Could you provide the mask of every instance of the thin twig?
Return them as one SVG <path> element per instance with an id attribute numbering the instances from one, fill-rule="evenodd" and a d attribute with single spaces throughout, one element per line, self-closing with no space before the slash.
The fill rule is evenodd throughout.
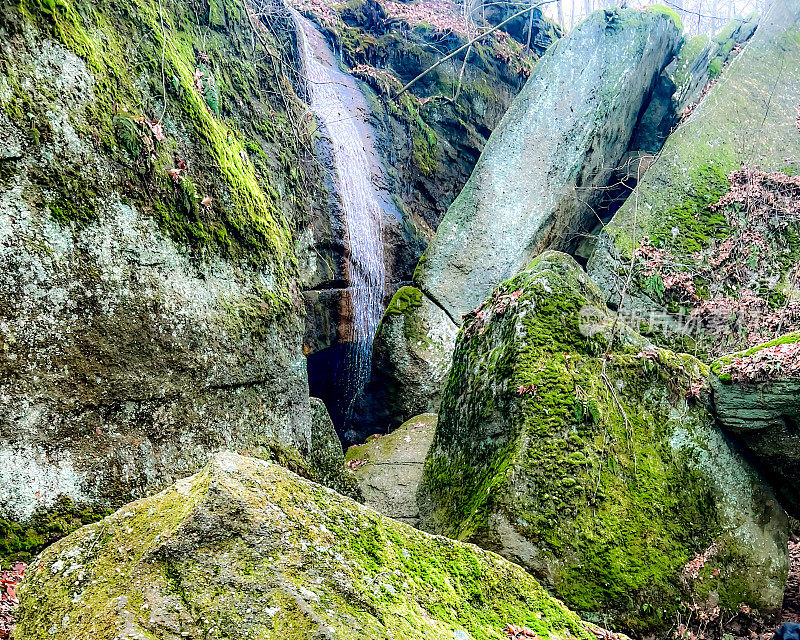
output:
<path id="1" fill-rule="evenodd" d="M 520 11 L 483 33 L 475 37 L 448 55 L 438 61 L 417 76 L 408 83 L 396 94 L 395 98 L 397 99 L 419 80 L 436 68 L 454 57 L 467 48 L 499 29 L 512 20 L 538 7 L 556 2 L 558 0 L 545 0 Z"/>

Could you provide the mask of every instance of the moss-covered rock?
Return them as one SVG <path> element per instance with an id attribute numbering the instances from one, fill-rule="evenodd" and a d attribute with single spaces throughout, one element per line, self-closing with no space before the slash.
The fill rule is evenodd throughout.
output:
<path id="1" fill-rule="evenodd" d="M 447 379 L 457 328 L 448 315 L 417 288 L 405 286 L 395 294 L 377 330 L 373 348 L 373 366 L 370 381 L 359 399 L 356 412 L 360 421 L 355 424 L 356 430 L 361 423 L 365 432 L 371 427 L 388 431 L 396 428 L 411 417 L 422 413 L 438 411 L 441 395 Z"/>
<path id="2" fill-rule="evenodd" d="M 474 541 L 524 565 L 586 617 L 606 618 L 639 635 L 668 628 L 686 603 L 736 613 L 743 604 L 769 615 L 780 609 L 787 566 L 788 521 L 773 495 L 715 427 L 705 405 L 707 393 L 701 388 L 709 369 L 693 358 L 653 347 L 607 311 L 601 294 L 572 257 L 547 251 L 521 274 L 500 285 L 483 305 L 466 320 L 459 334 L 433 445 L 427 460 L 421 496 L 423 527 L 461 539 Z M 707 551 L 707 560 L 693 576 L 690 561 Z"/>
<path id="3" fill-rule="evenodd" d="M 758 460 L 786 509 L 796 518 L 800 512 L 800 366 L 800 333 L 792 333 L 742 352 L 726 356 L 713 363 L 711 381 L 714 397 L 714 408 L 718 422 Z"/>
<path id="4" fill-rule="evenodd" d="M 756 194 L 764 190 L 768 202 L 785 188 L 780 179 L 796 173 L 800 152 L 800 133 L 796 125 L 800 70 L 800 4 L 795 0 L 774 1 L 753 35 L 691 115 L 673 133 L 635 191 L 601 233 L 597 249 L 587 268 L 614 307 L 625 293 L 626 316 L 656 316 L 648 330 L 653 339 L 666 347 L 679 347 L 712 358 L 743 347 L 752 338 L 766 340 L 772 332 L 797 328 L 780 309 L 797 304 L 798 294 L 792 273 L 800 255 L 800 220 L 790 212 L 761 214 L 760 196 L 749 202 L 730 201 L 726 206 L 717 206 L 723 196 L 748 181 Z M 628 273 L 634 255 L 634 274 L 627 291 Z"/>
<path id="5" fill-rule="evenodd" d="M 385 515 L 414 526 L 419 525 L 419 508 L 417 504 L 417 494 L 422 478 L 424 462 L 432 441 L 437 421 L 437 414 L 423 414 L 412 418 L 390 433 L 372 435 L 364 445 L 350 446 L 346 455 L 347 465 L 361 490 L 365 504 Z"/>
<path id="6" fill-rule="evenodd" d="M 203 471 L 157 495 L 131 504 L 101 522 L 83 528 L 49 548 L 28 570 L 20 590 L 21 608 L 15 639 L 110 640 L 121 637 L 157 639 L 233 639 L 298 640 L 313 637 L 410 640 L 421 638 L 502 640 L 506 624 L 526 625 L 544 639 L 590 638 L 577 616 L 547 594 L 528 573 L 496 555 L 462 543 L 429 536 L 301 478 L 276 465 L 227 453 L 215 455 Z"/>
<path id="7" fill-rule="evenodd" d="M 267 455 L 281 448 L 306 453 L 310 442 L 307 386 L 292 230 L 311 197 L 302 159 L 309 131 L 288 126 L 300 113 L 287 76 L 271 54 L 291 57 L 292 43 L 251 21 L 242 0 L 11 0 L 0 5 L 0 518 L 10 523 L 1 537 L 5 552 L 35 549 L 86 520 L 81 514 L 43 527 L 38 517 L 68 500 L 81 512 L 102 513 L 174 482 L 204 465 L 210 452 L 222 447 Z"/>

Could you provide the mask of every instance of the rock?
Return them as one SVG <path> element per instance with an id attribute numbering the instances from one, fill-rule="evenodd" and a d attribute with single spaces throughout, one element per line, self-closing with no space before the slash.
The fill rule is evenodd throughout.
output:
<path id="1" fill-rule="evenodd" d="M 785 331 L 799 328 L 798 293 L 790 274 L 800 257 L 800 246 L 789 240 L 799 232 L 800 222 L 792 209 L 800 184 L 795 177 L 800 156 L 800 135 L 796 123 L 800 86 L 800 42 L 796 37 L 800 8 L 798 0 L 776 0 L 761 21 L 755 33 L 684 122 L 673 133 L 635 191 L 601 233 L 596 251 L 588 263 L 588 272 L 614 307 L 620 306 L 622 291 L 627 291 L 622 313 L 661 345 L 705 355 L 711 359 Z M 629 263 L 635 252 L 636 260 L 628 288 Z M 753 197 L 743 196 L 749 189 Z"/>
<path id="2" fill-rule="evenodd" d="M 203 471 L 150 498 L 134 502 L 99 523 L 87 526 L 48 548 L 28 570 L 20 592 L 21 607 L 15 640 L 34 640 L 45 634 L 65 640 L 144 638 L 155 640 L 222 638 L 280 640 L 318 638 L 469 638 L 476 640 L 499 638 L 506 624 L 527 625 L 542 638 L 592 640 L 577 616 L 551 597 L 522 569 L 491 553 L 455 541 L 429 536 L 303 479 L 274 464 L 226 453 L 216 454 Z"/>
<path id="3" fill-rule="evenodd" d="M 494 286 L 525 266 L 532 257 L 551 244 L 557 244 L 590 222 L 596 187 L 604 186 L 627 150 L 642 107 L 662 69 L 678 49 L 679 31 L 671 18 L 663 13 L 627 11 L 598 12 L 555 46 L 550 48 L 490 139 L 470 179 L 450 208 L 414 273 L 414 283 L 422 293 L 421 309 L 431 308 L 415 326 L 441 316 L 441 326 L 430 330 L 424 344 L 442 354 L 438 359 L 447 361 L 452 350 L 452 333 L 464 315 L 480 303 Z M 387 383 L 397 398 L 416 398 L 414 406 L 389 418 L 390 425 L 421 411 L 436 410 L 445 377 L 430 374 L 426 365 L 412 372 L 405 363 L 418 361 L 408 344 L 388 333 L 399 321 L 386 314 L 376 344 L 375 383 L 385 378 L 384 371 L 392 372 Z M 386 406 L 381 397 L 367 389 L 371 405 Z M 576 79 L 574 59 L 587 60 Z M 576 198 L 576 185 L 583 193 Z M 381 425 L 380 415 L 373 425 Z"/>
<path id="4" fill-rule="evenodd" d="M 440 308 L 435 305 L 416 288 L 404 286 L 395 294 L 378 328 L 373 347 L 373 363 L 370 381 L 358 401 L 356 413 L 358 420 L 355 425 L 356 431 L 352 436 L 355 442 L 362 442 L 365 436 L 379 427 L 386 431 L 391 431 L 413 416 L 437 411 L 450 366 L 450 360 L 458 328 Z"/>
<path id="5" fill-rule="evenodd" d="M 677 115 L 701 98 L 702 93 L 709 83 L 719 77 L 723 69 L 738 53 L 742 45 L 750 39 L 756 30 L 758 22 L 753 16 L 743 19 L 733 20 L 715 36 L 711 38 L 704 34 L 697 35 L 682 46 L 678 56 L 668 71 L 675 88 L 672 98 L 675 106 L 674 110 Z"/>
<path id="6" fill-rule="evenodd" d="M 746 448 L 758 462 L 765 475 L 770 481 L 787 511 L 795 517 L 800 516 L 800 445 L 798 441 L 800 424 L 800 334 L 795 332 L 740 353 L 723 357 L 712 365 L 711 383 L 714 395 L 714 408 L 719 424 Z"/>
<path id="7" fill-rule="evenodd" d="M 0 555 L 31 553 L 80 524 L 197 471 L 218 448 L 293 459 L 308 452 L 311 437 L 306 366 L 301 349 L 303 325 L 291 228 L 310 197 L 303 187 L 302 141 L 276 123 L 290 118 L 275 91 L 291 91 L 253 37 L 244 2 L 226 0 L 213 31 L 198 25 L 208 14 L 189 12 L 182 3 L 130 0 L 111 3 L 41 3 L 25 1 L 0 8 L 2 129 L 14 130 L 0 173 Z M 287 45 L 267 35 L 272 54 Z M 164 38 L 185 45 L 162 50 Z"/>
<path id="8" fill-rule="evenodd" d="M 423 414 L 410 419 L 390 434 L 372 436 L 364 445 L 349 447 L 346 457 L 360 488 L 366 505 L 387 516 L 414 526 L 419 525 L 419 509 L 417 503 L 417 495 L 422 476 L 424 463 L 433 438 L 437 419 L 436 414 Z"/>
<path id="9" fill-rule="evenodd" d="M 626 10 L 597 11 L 544 55 L 531 77 L 491 137 L 467 183 L 450 208 L 420 262 L 413 282 L 459 325 L 462 316 L 481 303 L 496 285 L 514 274 L 544 248 L 568 246 L 574 235 L 593 222 L 592 205 L 613 171 L 626 152 L 640 112 L 657 77 L 679 49 L 680 35 L 673 18 L 663 12 Z"/>
<path id="10" fill-rule="evenodd" d="M 426 461 L 420 500 L 423 529 L 477 543 L 523 565 L 587 619 L 607 619 L 638 636 L 665 630 L 674 623 L 682 602 L 693 602 L 713 617 L 716 608 L 734 615 L 744 604 L 768 616 L 780 610 L 787 571 L 788 520 L 771 491 L 715 427 L 705 404 L 707 393 L 701 388 L 709 369 L 692 357 L 653 347 L 606 310 L 602 294 L 570 256 L 549 251 L 536 258 L 527 270 L 501 285 L 460 330 L 432 448 Z"/>

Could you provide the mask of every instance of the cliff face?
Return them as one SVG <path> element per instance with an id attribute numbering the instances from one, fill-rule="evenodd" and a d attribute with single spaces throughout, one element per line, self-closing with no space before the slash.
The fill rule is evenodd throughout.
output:
<path id="1" fill-rule="evenodd" d="M 311 147 L 290 82 L 291 40 L 275 36 L 288 21 L 279 10 L 269 16 L 270 31 L 238 1 L 127 0 L 112 1 L 3 2 L 0 14 L 0 416 L 0 554 L 24 552 L 126 500 L 154 490 L 192 471 L 219 447 L 271 456 L 308 451 L 310 435 L 307 379 L 301 343 L 303 329 L 293 235 L 313 192 L 303 165 Z"/>

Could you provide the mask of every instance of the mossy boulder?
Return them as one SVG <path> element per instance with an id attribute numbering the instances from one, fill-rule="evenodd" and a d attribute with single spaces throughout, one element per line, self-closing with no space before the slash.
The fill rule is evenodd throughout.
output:
<path id="1" fill-rule="evenodd" d="M 800 516 L 800 333 L 792 333 L 742 352 L 718 359 L 712 366 L 711 384 L 714 396 L 714 408 L 718 423 L 748 450 L 759 463 L 786 509 L 795 517 Z"/>
<path id="2" fill-rule="evenodd" d="M 602 232 L 587 269 L 613 306 L 620 306 L 631 321 L 646 320 L 648 335 L 663 346 L 687 350 L 710 359 L 776 335 L 772 332 L 796 329 L 796 318 L 781 309 L 796 307 L 799 296 L 792 272 L 800 256 L 800 220 L 780 205 L 780 193 L 786 189 L 786 176 L 797 174 L 800 155 L 800 132 L 796 124 L 800 77 L 800 1 L 776 0 L 762 19 L 753 35 L 694 110 L 670 136 L 656 162 L 647 170 L 637 188 Z M 760 210 L 761 197 L 746 201 L 720 199 L 749 186 L 766 201 L 778 196 L 776 210 Z M 627 288 L 628 278 L 633 258 L 633 273 Z"/>
<path id="3" fill-rule="evenodd" d="M 311 200 L 301 156 L 309 131 L 288 126 L 301 113 L 286 76 L 274 66 L 271 54 L 291 55 L 293 45 L 250 20 L 248 5 L 240 0 L 208 3 L 198 0 L 20 0 L 0 5 L 0 128 L 3 132 L 0 189 L 0 519 L 8 525 L 0 536 L 0 554 L 34 552 L 53 537 L 198 470 L 218 448 L 291 458 L 308 452 L 310 433 L 307 374 L 301 349 L 302 317 L 297 288 L 293 235 L 295 223 Z M 289 18 L 275 13 L 276 26 Z"/>
<path id="4" fill-rule="evenodd" d="M 364 441 L 361 434 L 369 431 L 370 427 L 385 432 L 396 428 L 411 417 L 424 413 L 437 411 L 450 367 L 450 359 L 458 328 L 444 312 L 418 289 L 407 286 L 397 291 L 389 305 L 378 328 L 373 346 L 373 362 L 371 378 L 358 402 L 356 429 L 362 424 L 363 431 L 353 436 L 356 442 Z"/>
<path id="5" fill-rule="evenodd" d="M 744 604 L 768 616 L 780 610 L 787 571 L 787 517 L 758 475 L 718 431 L 706 407 L 707 393 L 701 388 L 709 369 L 691 356 L 654 348 L 607 310 L 601 293 L 570 256 L 548 251 L 517 276 L 497 287 L 492 295 L 461 327 L 433 444 L 426 462 L 420 501 L 423 528 L 491 548 L 526 567 L 585 617 L 612 620 L 618 627 L 642 635 L 667 629 L 687 603 L 736 614 Z M 707 561 L 693 574 L 691 561 L 705 553 Z"/>
<path id="6" fill-rule="evenodd" d="M 205 469 L 157 495 L 132 503 L 100 522 L 81 529 L 47 549 L 28 569 L 19 592 L 21 603 L 15 639 L 111 640 L 123 637 L 155 640 L 228 638 L 233 639 L 298 640 L 313 637 L 383 640 L 388 637 L 404 640 L 423 638 L 502 640 L 506 624 L 526 625 L 545 640 L 591 639 L 578 617 L 549 595 L 527 572 L 494 554 L 466 544 L 427 535 L 295 475 L 277 465 L 228 453 L 215 454 Z"/>

